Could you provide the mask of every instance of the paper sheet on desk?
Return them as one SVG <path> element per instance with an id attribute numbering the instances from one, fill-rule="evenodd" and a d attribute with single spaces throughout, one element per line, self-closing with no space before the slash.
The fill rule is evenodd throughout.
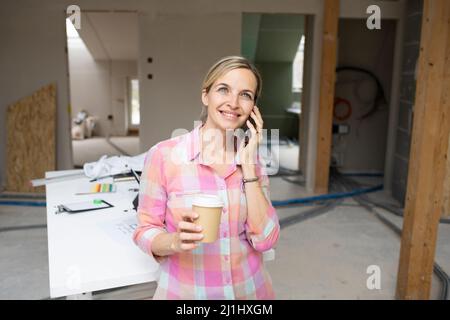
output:
<path id="1" fill-rule="evenodd" d="M 134 230 L 135 230 L 138 224 L 137 218 L 133 215 L 131 218 L 130 216 L 102 223 L 99 227 L 112 239 L 118 243 L 124 245 L 128 245 L 133 242 L 132 238 Z"/>

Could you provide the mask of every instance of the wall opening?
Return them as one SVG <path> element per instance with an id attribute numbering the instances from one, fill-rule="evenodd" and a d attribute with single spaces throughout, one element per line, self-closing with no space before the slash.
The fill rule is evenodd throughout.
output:
<path id="1" fill-rule="evenodd" d="M 81 16 L 81 24 L 80 29 L 76 29 L 70 20 L 66 20 L 71 115 L 71 127 L 74 167 L 82 167 L 85 162 L 97 161 L 103 155 L 111 156 L 116 155 L 137 155 L 139 151 L 139 126 L 140 120 L 138 70 L 138 16 L 136 12 L 122 12 L 82 11 Z"/>

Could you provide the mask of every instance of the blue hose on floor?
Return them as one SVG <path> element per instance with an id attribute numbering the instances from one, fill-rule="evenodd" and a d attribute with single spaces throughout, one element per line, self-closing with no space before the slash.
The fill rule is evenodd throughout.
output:
<path id="1" fill-rule="evenodd" d="M 359 189 L 349 192 L 335 193 L 316 196 L 300 198 L 296 198 L 284 200 L 276 200 L 272 201 L 272 205 L 275 207 L 288 205 L 293 204 L 306 203 L 324 200 L 336 199 L 350 197 L 361 194 L 379 191 L 383 189 L 383 184 L 372 187 Z M 24 206 L 45 207 L 47 202 L 35 202 L 5 201 L 0 201 L 0 205 L 19 206 Z"/>
<path id="2" fill-rule="evenodd" d="M 24 202 L 18 201 L 7 201 L 1 200 L 0 203 L 0 205 L 11 206 L 23 206 L 42 207 L 46 207 L 46 202 L 32 202 L 22 201 Z"/>
<path id="3" fill-rule="evenodd" d="M 341 175 L 346 176 L 364 177 L 384 177 L 384 173 L 341 173 Z"/>
<path id="4" fill-rule="evenodd" d="M 275 200 L 271 202 L 274 207 L 280 206 L 284 206 L 294 204 L 305 203 L 323 200 L 337 199 L 341 198 L 352 197 L 356 195 L 373 192 L 383 190 L 383 184 L 372 187 L 359 189 L 349 192 L 335 193 L 316 196 L 300 198 L 289 199 L 285 200 Z"/>

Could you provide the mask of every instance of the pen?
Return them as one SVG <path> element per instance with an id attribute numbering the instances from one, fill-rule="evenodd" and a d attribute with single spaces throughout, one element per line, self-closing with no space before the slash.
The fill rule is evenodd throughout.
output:
<path id="1" fill-rule="evenodd" d="M 110 177 L 113 177 L 111 176 L 103 176 L 105 177 L 101 177 L 95 178 L 90 180 L 89 182 L 93 182 L 103 179 Z"/>

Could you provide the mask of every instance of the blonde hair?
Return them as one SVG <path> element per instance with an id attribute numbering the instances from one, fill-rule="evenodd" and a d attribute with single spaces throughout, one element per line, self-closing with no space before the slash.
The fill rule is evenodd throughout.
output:
<path id="1" fill-rule="evenodd" d="M 262 79 L 260 74 L 256 67 L 249 61 L 245 58 L 240 56 L 228 56 L 221 59 L 214 64 L 209 70 L 204 79 L 202 86 L 202 91 L 205 90 L 208 94 L 214 82 L 226 73 L 232 70 L 241 68 L 250 70 L 254 75 L 257 81 L 256 91 L 254 97 L 254 102 L 256 103 L 259 96 L 260 96 L 262 87 Z M 206 106 L 203 106 L 200 116 L 200 120 L 205 124 L 208 114 Z"/>

